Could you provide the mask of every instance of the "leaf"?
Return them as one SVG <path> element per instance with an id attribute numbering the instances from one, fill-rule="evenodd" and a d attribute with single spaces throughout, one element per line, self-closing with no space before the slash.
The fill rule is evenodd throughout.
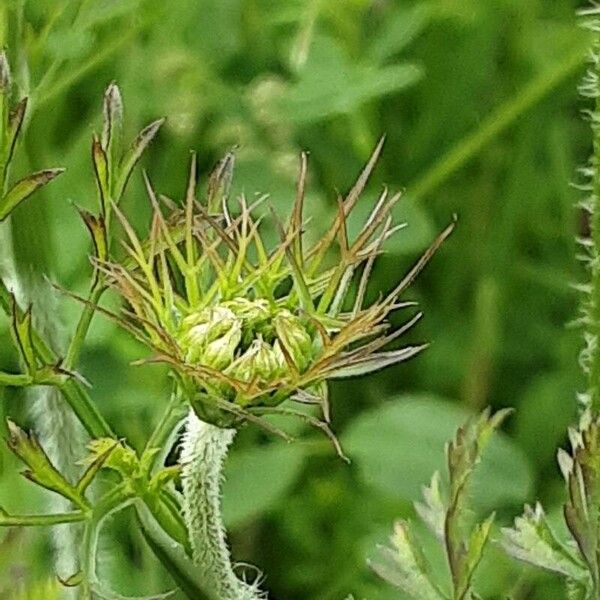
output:
<path id="1" fill-rule="evenodd" d="M 18 308 L 16 300 L 13 296 L 12 301 L 12 311 L 11 328 L 16 346 L 20 357 L 26 369 L 28 374 L 34 376 L 38 369 L 38 365 L 32 337 L 32 314 L 31 307 L 27 310 L 21 313 Z"/>
<path id="2" fill-rule="evenodd" d="M 421 518 L 435 535 L 442 542 L 444 538 L 446 503 L 442 497 L 439 472 L 435 472 L 429 486 L 423 488 L 423 493 L 424 501 L 415 503 L 415 509 Z"/>
<path id="3" fill-rule="evenodd" d="M 225 466 L 225 479 L 223 485 L 223 511 L 225 522 L 231 527 L 239 526 L 259 516 L 275 506 L 280 501 L 299 476 L 306 457 L 306 451 L 301 444 L 292 444 L 274 443 L 265 447 L 259 447 L 232 454 L 228 459 Z"/>
<path id="4" fill-rule="evenodd" d="M 568 500 L 564 508 L 565 521 L 579 549 L 582 558 L 586 562 L 592 578 L 596 586 L 600 583 L 599 565 L 600 545 L 600 422 L 587 412 L 582 415 L 580 427 L 577 431 L 570 431 L 571 442 L 573 447 L 572 460 L 568 462 L 563 460 L 562 466 L 565 473 L 567 482 Z"/>
<path id="5" fill-rule="evenodd" d="M 217 164 L 210 174 L 207 186 L 207 199 L 206 204 L 210 215 L 219 214 L 224 203 L 228 198 L 231 186 L 235 164 L 235 154 L 229 151 Z"/>
<path id="6" fill-rule="evenodd" d="M 5 220 L 15 208 L 37 190 L 47 184 L 59 175 L 65 171 L 61 168 L 43 170 L 32 174 L 18 181 L 4 196 L 0 201 L 0 221 Z"/>
<path id="7" fill-rule="evenodd" d="M 421 352 L 428 345 L 421 345 L 419 346 L 411 346 L 397 350 L 377 353 L 371 355 L 366 357 L 362 357 L 348 364 L 329 373 L 327 377 L 331 379 L 336 379 L 356 377 L 368 374 L 409 359 Z"/>
<path id="8" fill-rule="evenodd" d="M 94 249 L 94 256 L 101 262 L 108 260 L 108 247 L 106 227 L 105 221 L 103 217 L 98 217 L 83 209 L 78 208 L 78 211 L 91 236 Z"/>
<path id="9" fill-rule="evenodd" d="M 27 108 L 28 98 L 23 98 L 10 113 L 9 118 L 7 136 L 7 151 L 6 164 L 10 166 L 14 152 L 15 147 L 21 131 Z"/>
<path id="10" fill-rule="evenodd" d="M 61 495 L 71 501 L 76 505 L 84 510 L 88 508 L 87 503 L 75 487 L 70 484 L 54 466 L 40 445 L 37 439 L 32 433 L 28 434 L 19 427 L 12 421 L 8 419 L 7 423 L 10 436 L 8 440 L 8 445 L 12 452 L 22 460 L 29 468 L 23 474 L 26 478 L 43 487 Z"/>
<path id="11" fill-rule="evenodd" d="M 78 23 L 83 28 L 89 28 L 97 26 L 117 17 L 122 17 L 132 12 L 138 8 L 140 0 L 95 0 L 95 2 L 87 3 L 81 13 Z"/>
<path id="12" fill-rule="evenodd" d="M 455 430 L 468 418 L 468 413 L 456 404 L 428 395 L 407 395 L 398 397 L 370 411 L 365 412 L 352 422 L 341 437 L 342 445 L 358 467 L 360 477 L 366 484 L 387 496 L 410 501 L 418 500 L 423 485 L 427 485 L 433 472 L 443 470 L 445 464 L 444 449 L 446 442 L 453 437 Z M 530 495 L 533 485 L 533 474 L 527 458 L 508 437 L 500 433 L 495 433 L 478 469 L 475 473 L 472 485 L 472 503 L 478 510 L 487 512 L 508 505 L 525 502 Z"/>
<path id="13" fill-rule="evenodd" d="M 131 148 L 122 156 L 116 177 L 116 182 L 114 192 L 114 198 L 117 202 L 122 196 L 132 171 L 146 149 L 154 138 L 165 121 L 164 117 L 151 123 L 140 132 L 132 144 Z"/>
<path id="14" fill-rule="evenodd" d="M 350 114 L 364 103 L 415 84 L 422 77 L 422 71 L 417 66 L 410 64 L 400 64 L 378 68 L 369 65 L 350 63 L 336 43 L 330 37 L 316 36 L 306 65 L 302 71 L 300 80 L 288 92 L 282 100 L 282 108 L 289 119 L 298 123 L 310 123 L 341 114 Z"/>
<path id="15" fill-rule="evenodd" d="M 105 218 L 110 214 L 111 189 L 108 157 L 99 138 L 94 134 L 92 141 L 92 160 L 102 208 L 102 212 Z"/>
<path id="16" fill-rule="evenodd" d="M 89 465 L 81 477 L 77 484 L 77 490 L 82 495 L 93 481 L 96 475 L 105 464 L 114 450 L 117 448 L 118 444 L 117 440 L 112 440 L 112 445 L 106 443 L 106 448 L 101 452 L 97 452 L 89 463 Z"/>
<path id="17" fill-rule="evenodd" d="M 541 504 L 537 503 L 534 508 L 525 505 L 524 515 L 516 518 L 513 528 L 502 529 L 503 536 L 502 544 L 507 553 L 519 560 L 535 566 L 570 578 L 579 581 L 585 581 L 587 577 L 585 566 L 558 540 L 547 522 L 545 514 Z"/>
<path id="18" fill-rule="evenodd" d="M 111 180 L 114 175 L 114 169 L 120 156 L 123 131 L 123 104 L 120 91 L 117 85 L 113 82 L 107 88 L 104 95 L 103 110 L 103 129 L 101 139 L 101 146 L 105 153 L 108 160 L 109 172 Z"/>
<path id="19" fill-rule="evenodd" d="M 444 596 L 431 580 L 430 569 L 422 552 L 412 534 L 409 524 L 405 521 L 398 521 L 395 526 L 394 533 L 391 539 L 393 548 L 380 547 L 378 557 L 369 561 L 369 565 L 380 577 L 401 590 L 416 600 L 444 600 Z"/>
<path id="20" fill-rule="evenodd" d="M 123 442 L 115 443 L 114 438 L 99 438 L 91 441 L 88 446 L 90 453 L 84 462 L 91 466 L 102 460 L 102 465 L 116 471 L 125 477 L 134 477 L 139 467 L 139 460 L 136 452 Z"/>
<path id="21" fill-rule="evenodd" d="M 433 12 L 430 4 L 421 2 L 409 7 L 400 7 L 387 16 L 368 50 L 368 55 L 375 61 L 380 63 L 400 52 L 407 46 L 423 31 L 430 21 Z"/>
<path id="22" fill-rule="evenodd" d="M 475 468 L 481 459 L 482 452 L 495 430 L 511 411 L 501 410 L 491 416 L 488 408 L 477 416 L 472 417 L 458 429 L 453 439 L 448 445 L 446 450 L 450 485 L 449 500 L 444 523 L 444 540 L 454 588 L 454 599 L 463 600 L 472 596 L 471 584 L 475 571 L 481 560 L 486 546 L 494 519 L 494 514 L 490 515 L 483 523 L 477 523 L 470 531 L 464 524 L 464 517 L 469 511 L 469 484 Z"/>

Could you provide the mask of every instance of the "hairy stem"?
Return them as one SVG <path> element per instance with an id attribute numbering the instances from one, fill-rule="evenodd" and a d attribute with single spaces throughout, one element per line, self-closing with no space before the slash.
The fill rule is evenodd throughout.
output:
<path id="1" fill-rule="evenodd" d="M 255 586 L 239 579 L 235 574 L 226 540 L 226 535 L 221 512 L 220 490 L 223 464 L 229 447 L 235 437 L 235 430 L 218 428 L 202 421 L 190 410 L 187 421 L 182 451 L 183 512 L 190 537 L 194 562 L 202 572 L 202 576 L 218 597 L 223 600 L 254 600 L 265 597 Z"/>

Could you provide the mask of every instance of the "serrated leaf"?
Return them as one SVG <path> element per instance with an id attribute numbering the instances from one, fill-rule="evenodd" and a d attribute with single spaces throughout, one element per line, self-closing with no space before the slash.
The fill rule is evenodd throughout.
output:
<path id="1" fill-rule="evenodd" d="M 490 439 L 492 434 L 511 411 L 501 410 L 491 416 L 489 410 L 485 410 L 478 417 L 473 417 L 464 425 L 458 429 L 454 438 L 447 446 L 447 458 L 450 481 L 450 496 L 444 526 L 446 550 L 454 588 L 454 599 L 461 600 L 468 598 L 471 593 L 471 583 L 476 569 L 481 560 L 494 519 L 493 514 L 482 523 L 476 524 L 472 531 L 465 531 L 463 524 L 463 517 L 468 511 L 468 484 L 475 468 L 480 460 L 482 451 Z"/>
<path id="2" fill-rule="evenodd" d="M 587 411 L 582 417 L 579 430 L 570 432 L 571 441 L 573 446 L 572 460 L 570 464 L 563 460 L 563 468 L 567 477 L 568 500 L 564 508 L 565 520 L 570 531 L 578 546 L 580 553 L 587 565 L 591 576 L 596 586 L 600 584 L 600 566 L 599 562 L 600 546 L 600 425 L 597 419 L 592 418 Z"/>
<path id="3" fill-rule="evenodd" d="M 24 462 L 30 468 L 23 473 L 25 477 L 45 488 L 63 496 L 82 509 L 87 509 L 87 503 L 75 487 L 68 482 L 54 466 L 44 451 L 33 433 L 28 434 L 19 427 L 12 421 L 8 419 L 7 423 L 10 436 L 8 440 L 8 445 L 12 452 Z"/>
<path id="4" fill-rule="evenodd" d="M 445 465 L 444 450 L 446 442 L 454 435 L 455 431 L 468 417 L 469 413 L 455 403 L 426 395 L 407 395 L 396 396 L 376 408 L 362 413 L 346 428 L 341 437 L 341 443 L 355 464 L 362 482 L 378 493 L 401 501 L 414 501 L 420 499 L 422 487 L 428 484 L 434 472 L 443 470 Z M 504 434 L 500 432 L 494 435 L 480 465 L 474 474 L 471 487 L 473 506 L 479 511 L 487 511 L 525 502 L 530 496 L 533 486 L 533 474 L 526 455 Z"/>
<path id="5" fill-rule="evenodd" d="M 430 569 L 420 547 L 414 538 L 407 521 L 398 521 L 395 526 L 394 533 L 391 538 L 392 548 L 384 547 L 379 548 L 379 553 L 377 557 L 369 562 L 370 566 L 380 577 L 401 590 L 416 600 L 442 600 L 446 598 L 432 581 L 430 575 Z"/>
<path id="6" fill-rule="evenodd" d="M 290 444 L 275 443 L 269 446 L 254 448 L 238 454 L 234 453 L 227 460 L 224 471 L 225 475 L 223 486 L 223 513 L 226 524 L 232 527 L 239 526 L 263 514 L 277 504 L 297 479 L 300 474 L 306 458 L 306 449 L 300 444 Z M 240 502 L 242 496 L 244 501 Z"/>
<path id="7" fill-rule="evenodd" d="M 0 201 L 0 221 L 6 219 L 13 210 L 21 203 L 37 190 L 47 184 L 65 171 L 61 168 L 43 170 L 32 174 L 18 181 L 4 196 Z"/>
<path id="8" fill-rule="evenodd" d="M 288 118 L 299 123 L 315 122 L 335 115 L 352 113 L 366 102 L 410 86 L 417 82 L 422 76 L 422 70 L 414 64 L 399 64 L 377 68 L 371 65 L 351 63 L 332 38 L 316 35 L 307 62 L 301 73 L 301 80 L 292 87 L 283 99 L 283 110 Z"/>
<path id="9" fill-rule="evenodd" d="M 119 444 L 116 440 L 112 440 L 113 444 L 111 445 L 107 443 L 103 452 L 96 453 L 91 461 L 87 461 L 89 465 L 77 483 L 77 490 L 82 495 L 92 482 L 97 474 L 108 460 Z"/>
<path id="10" fill-rule="evenodd" d="M 506 551 L 515 558 L 524 562 L 578 581 L 585 581 L 587 577 L 585 566 L 571 554 L 568 548 L 563 545 L 556 537 L 547 522 L 545 513 L 541 505 L 537 503 L 534 508 L 526 506 L 523 515 L 516 518 L 513 528 L 504 528 L 502 544 Z"/>
<path id="11" fill-rule="evenodd" d="M 443 542 L 444 536 L 444 528 L 446 508 L 446 503 L 442 497 L 440 477 L 439 472 L 435 472 L 429 486 L 424 487 L 423 492 L 424 501 L 415 503 L 415 508 L 420 517 L 439 540 Z"/>
<path id="12" fill-rule="evenodd" d="M 135 451 L 128 446 L 123 442 L 118 442 L 115 446 L 115 440 L 112 438 L 100 438 L 92 441 L 87 445 L 90 452 L 84 463 L 91 465 L 105 457 L 104 466 L 118 472 L 125 477 L 133 477 L 139 469 L 139 460 Z"/>

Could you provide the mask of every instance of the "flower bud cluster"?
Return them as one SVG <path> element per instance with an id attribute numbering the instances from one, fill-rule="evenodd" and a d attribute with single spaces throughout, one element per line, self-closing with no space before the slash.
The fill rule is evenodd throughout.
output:
<path id="1" fill-rule="evenodd" d="M 291 375 L 304 372 L 310 365 L 314 355 L 313 338 L 301 318 L 286 309 L 277 308 L 272 311 L 266 301 L 258 300 L 237 299 L 215 305 L 190 314 L 182 320 L 179 343 L 188 364 L 208 367 L 243 382 L 259 381 L 268 385 Z"/>

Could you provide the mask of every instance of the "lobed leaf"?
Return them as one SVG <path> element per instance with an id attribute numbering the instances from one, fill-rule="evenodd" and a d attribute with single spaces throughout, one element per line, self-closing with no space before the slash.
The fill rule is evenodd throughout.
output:
<path id="1" fill-rule="evenodd" d="M 588 578 L 584 564 L 574 557 L 568 548 L 558 540 L 547 522 L 545 513 L 541 504 L 537 503 L 535 507 L 525 506 L 524 514 L 515 519 L 514 527 L 502 529 L 503 536 L 502 545 L 509 554 L 519 560 L 577 581 L 583 581 Z"/>
<path id="2" fill-rule="evenodd" d="M 61 473 L 56 469 L 40 445 L 37 439 L 32 433 L 28 434 L 19 427 L 12 421 L 8 419 L 7 423 L 10 436 L 8 440 L 8 445 L 12 452 L 24 462 L 30 468 L 22 474 L 27 478 L 35 483 L 64 497 L 71 501 L 77 506 L 85 510 L 89 507 L 87 501 L 75 487 L 65 479 Z"/>
<path id="3" fill-rule="evenodd" d="M 432 581 L 430 568 L 406 521 L 398 521 L 395 526 L 394 533 L 391 538 L 392 548 L 384 547 L 379 547 L 379 555 L 373 560 L 369 560 L 369 565 L 380 577 L 401 590 L 415 600 L 444 600 L 446 597 Z"/>

